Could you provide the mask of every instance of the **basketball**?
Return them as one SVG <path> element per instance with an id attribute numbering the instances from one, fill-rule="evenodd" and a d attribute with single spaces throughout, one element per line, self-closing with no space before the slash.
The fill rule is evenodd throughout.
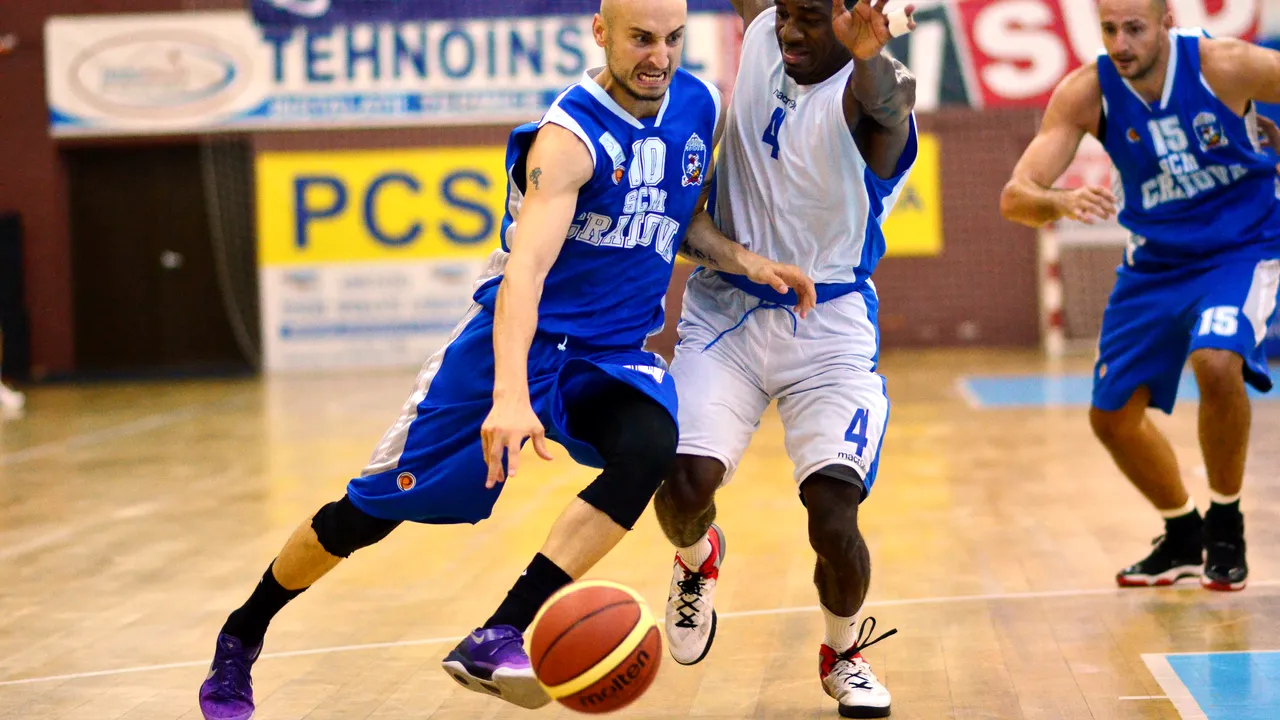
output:
<path id="1" fill-rule="evenodd" d="M 639 594 L 627 587 L 606 581 L 584 581 L 569 585 L 551 597 L 539 612 L 529 633 L 529 656 L 538 681 L 551 697 L 572 710 L 594 714 L 611 712 L 627 706 L 642 695 L 652 683 L 659 666 L 663 641 L 652 612 Z"/>

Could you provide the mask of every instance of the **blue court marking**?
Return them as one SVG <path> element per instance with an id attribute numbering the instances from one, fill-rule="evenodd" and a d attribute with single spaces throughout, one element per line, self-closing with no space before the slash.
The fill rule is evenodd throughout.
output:
<path id="1" fill-rule="evenodd" d="M 1204 718 L 1208 720 L 1274 720 L 1280 717 L 1280 651 L 1250 651 L 1244 652 L 1173 654 L 1143 657 L 1183 718 Z M 1166 663 L 1172 674 L 1161 672 Z"/>
<path id="2" fill-rule="evenodd" d="M 979 408 L 1030 408 L 1041 407 L 1090 406 L 1092 396 L 1092 379 L 1091 375 L 1012 375 L 966 376 L 959 379 L 961 393 Z M 1186 372 L 1181 379 L 1177 396 L 1179 402 L 1195 402 L 1199 400 L 1198 388 L 1192 374 Z M 1280 388 L 1264 395 L 1248 386 L 1249 396 L 1256 401 L 1280 401 Z M 1280 379 L 1280 366 L 1272 365 L 1272 376 Z"/>

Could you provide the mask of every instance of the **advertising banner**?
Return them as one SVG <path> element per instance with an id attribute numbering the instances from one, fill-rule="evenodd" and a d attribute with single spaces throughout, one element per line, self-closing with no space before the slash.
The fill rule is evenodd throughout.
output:
<path id="1" fill-rule="evenodd" d="M 471 303 L 472 286 L 490 252 L 496 248 L 506 185 L 503 171 L 504 149 L 497 146 L 419 150 L 281 153 L 260 154 L 256 172 L 264 366 L 269 370 L 418 365 L 442 346 Z"/>
<path id="2" fill-rule="evenodd" d="M 254 0 L 252 12 L 204 12 L 51 18 L 46 26 L 47 87 L 54 135 L 143 135 L 180 132 L 521 122 L 539 116 L 561 90 L 604 61 L 590 30 L 596 1 L 565 0 L 459 3 L 430 0 Z M 916 73 L 918 109 L 927 112 L 944 105 L 983 107 L 1041 107 L 1065 74 L 1094 58 L 1103 45 L 1096 3 L 1071 0 L 950 0 L 919 3 L 917 31 L 892 41 L 889 49 Z M 683 67 L 728 90 L 733 84 L 741 23 L 725 0 L 691 1 Z M 1255 39 L 1260 29 L 1261 0 L 1169 0 L 1178 25 L 1203 27 L 1213 36 Z"/>
<path id="3" fill-rule="evenodd" d="M 590 14 L 390 23 L 375 21 L 315 28 L 301 25 L 266 27 L 255 24 L 248 12 L 230 11 L 50 18 L 46 26 L 47 93 L 52 133 L 57 136 L 132 135 L 221 131 L 467 124 L 514 124 L 538 118 L 557 96 L 589 69 L 604 65 L 603 51 L 593 40 Z M 702 14 L 689 17 L 684 67 L 710 82 L 723 81 L 731 37 L 724 14 Z"/>
<path id="4" fill-rule="evenodd" d="M 883 229 L 887 245 L 886 257 L 926 257 L 939 255 L 943 249 L 942 206 L 940 175 L 940 143 L 937 136 L 923 133 L 919 136 L 919 147 L 916 165 L 912 170 L 907 183 Z"/>
<path id="5" fill-rule="evenodd" d="M 440 21 L 482 17 L 498 17 L 566 15 L 592 15 L 600 8 L 600 0 L 529 0 L 481 1 L 468 3 L 445 0 L 252 0 L 252 10 L 255 21 L 265 25 L 284 25 L 307 24 L 313 26 L 370 22 Z M 689 12 L 734 12 L 730 0 L 687 0 Z"/>

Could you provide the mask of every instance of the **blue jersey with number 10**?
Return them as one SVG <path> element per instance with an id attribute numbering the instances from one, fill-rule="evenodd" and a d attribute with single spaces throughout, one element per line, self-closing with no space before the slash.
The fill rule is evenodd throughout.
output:
<path id="1" fill-rule="evenodd" d="M 1253 110 L 1243 119 L 1219 100 L 1200 71 L 1200 46 L 1203 30 L 1171 30 L 1171 52 L 1163 97 L 1158 104 L 1149 104 L 1137 94 L 1104 53 L 1098 57 L 1098 75 L 1102 90 L 1105 118 L 1104 144 L 1123 181 L 1123 207 L 1118 221 L 1135 235 L 1130 261 L 1188 261 L 1256 247 L 1280 245 L 1280 190 L 1275 163 L 1262 151 Z"/>
<path id="2" fill-rule="evenodd" d="M 720 92 L 688 72 L 677 70 L 657 116 L 638 120 L 618 105 L 589 73 L 560 96 L 540 121 L 515 128 L 508 144 L 506 165 L 509 177 L 507 212 L 502 225 L 503 250 L 510 251 L 528 178 L 527 155 L 539 127 L 551 122 L 577 135 L 590 151 L 594 164 L 594 176 L 582 187 L 566 241 L 546 279 L 539 307 L 538 331 L 567 336 L 589 345 L 615 347 L 642 347 L 647 336 L 663 326 L 665 300 L 675 256 L 684 239 L 705 180 L 720 108 Z M 481 285 L 475 301 L 493 310 L 500 277 Z M 556 173 L 560 168 L 547 166 L 542 173 Z"/>

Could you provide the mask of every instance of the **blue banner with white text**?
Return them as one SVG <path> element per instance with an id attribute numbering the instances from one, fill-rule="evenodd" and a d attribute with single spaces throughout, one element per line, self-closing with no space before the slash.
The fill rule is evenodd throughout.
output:
<path id="1" fill-rule="evenodd" d="M 598 10 L 601 0 L 476 0 L 472 2 L 459 2 L 455 0 L 252 0 L 253 16 L 258 23 L 265 25 L 344 25 L 353 23 L 439 21 L 502 17 L 540 17 L 560 15 L 591 15 Z M 688 0 L 688 12 L 734 12 L 730 0 Z"/>

